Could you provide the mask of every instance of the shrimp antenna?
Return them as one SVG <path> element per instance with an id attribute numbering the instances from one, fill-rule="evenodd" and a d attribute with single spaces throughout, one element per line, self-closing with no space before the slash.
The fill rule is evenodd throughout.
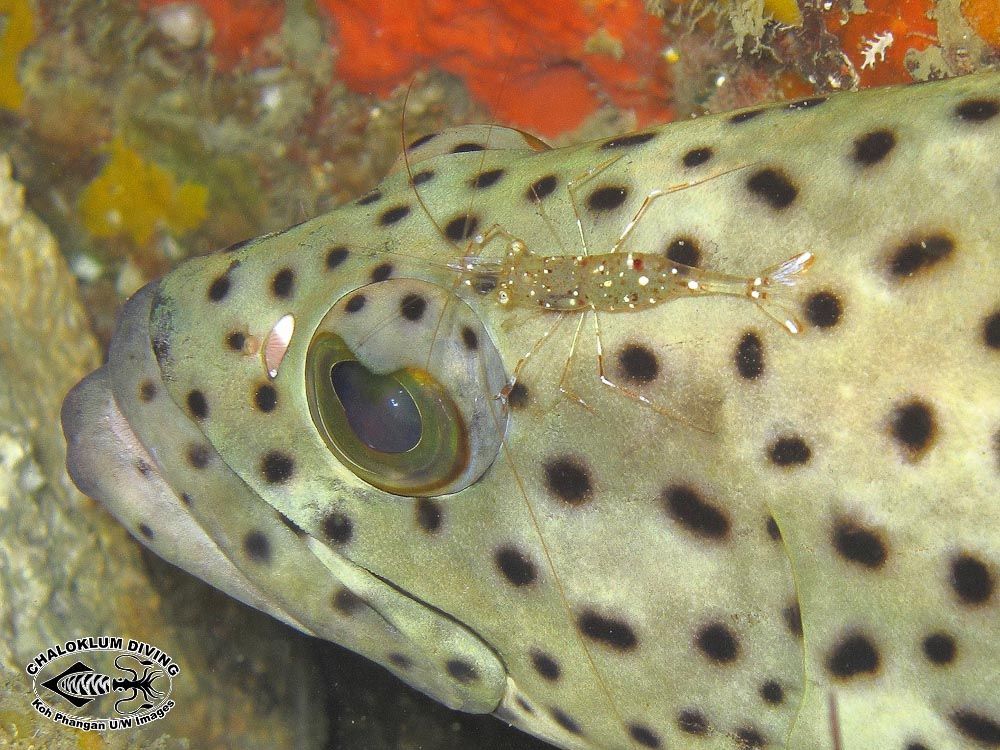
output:
<path id="1" fill-rule="evenodd" d="M 408 108 L 408 101 L 416 78 L 411 78 L 405 93 L 400 120 L 400 129 L 402 152 L 403 159 L 408 181 L 419 204 L 425 214 L 437 230 L 440 236 L 445 237 L 447 236 L 438 222 L 432 214 L 420 193 L 418 186 L 413 180 L 412 166 L 408 158 L 409 146 L 406 140 L 406 115 Z"/>

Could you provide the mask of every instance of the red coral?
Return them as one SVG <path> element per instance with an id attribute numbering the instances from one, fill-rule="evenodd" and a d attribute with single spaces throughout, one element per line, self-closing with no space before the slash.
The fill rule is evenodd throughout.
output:
<path id="1" fill-rule="evenodd" d="M 338 73 L 353 90 L 384 96 L 423 67 L 434 66 L 464 78 L 474 97 L 489 105 L 498 118 L 548 136 L 575 127 L 607 97 L 619 106 L 635 110 L 640 123 L 668 117 L 659 21 L 645 13 L 637 0 L 547 0 L 541 3 L 534 0 L 420 0 L 372 3 L 366 0 L 318 0 L 335 19 L 340 47 Z"/>
<path id="2" fill-rule="evenodd" d="M 283 5 L 269 0 L 197 0 L 196 4 L 202 7 L 213 23 L 214 33 L 211 48 L 216 57 L 217 66 L 224 71 L 230 69 L 238 62 L 253 55 L 264 38 L 278 30 L 283 19 Z M 177 0 L 140 0 L 140 9 L 145 11 L 155 7 L 177 4 Z"/>
<path id="3" fill-rule="evenodd" d="M 846 23 L 840 10 L 830 11 L 827 16 L 827 29 L 841 40 L 841 46 L 859 74 L 861 85 L 865 87 L 907 82 L 912 80 L 905 65 L 905 54 L 910 50 L 922 51 L 937 42 L 937 27 L 930 14 L 934 6 L 934 0 L 867 0 L 867 13 L 848 16 Z M 884 60 L 881 55 L 866 54 L 881 38 L 883 46 L 888 39 L 887 34 L 892 34 L 892 41 L 884 50 Z"/>

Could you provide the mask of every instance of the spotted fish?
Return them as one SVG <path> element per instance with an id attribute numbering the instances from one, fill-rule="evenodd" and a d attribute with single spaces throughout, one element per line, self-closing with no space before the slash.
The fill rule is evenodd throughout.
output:
<path id="1" fill-rule="evenodd" d="M 932 750 L 1000 747 L 1000 164 L 1000 72 L 765 106 L 556 150 L 513 131 L 475 126 L 419 140 L 378 189 L 321 217 L 189 262 L 136 294 L 123 308 L 107 363 L 71 391 L 62 410 L 72 478 L 159 555 L 302 631 L 342 644 L 378 662 L 410 684 L 458 710 L 491 713 L 564 749 L 761 748 Z"/>

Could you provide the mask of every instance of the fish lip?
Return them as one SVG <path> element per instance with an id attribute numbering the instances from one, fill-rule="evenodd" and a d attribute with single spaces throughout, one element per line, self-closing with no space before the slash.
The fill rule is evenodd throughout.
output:
<path id="1" fill-rule="evenodd" d="M 86 458 L 87 449 L 83 446 L 88 436 L 93 435 L 96 430 L 109 426 L 110 420 L 105 416 L 98 420 L 99 428 L 90 420 L 90 409 L 97 395 L 112 397 L 105 365 L 81 379 L 68 393 L 63 400 L 60 412 L 60 422 L 66 445 L 66 466 L 67 472 L 74 485 L 85 495 L 93 498 L 98 492 L 97 482 L 94 476 L 94 471 Z M 126 448 L 117 441 L 120 447 Z M 95 394 L 95 389 L 101 392 Z"/>

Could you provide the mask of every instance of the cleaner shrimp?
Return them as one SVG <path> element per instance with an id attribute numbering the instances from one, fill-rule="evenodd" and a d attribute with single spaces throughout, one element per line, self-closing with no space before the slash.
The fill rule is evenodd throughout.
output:
<path id="1" fill-rule="evenodd" d="M 610 379 L 605 359 L 600 315 L 646 310 L 684 297 L 727 296 L 748 299 L 790 334 L 798 334 L 804 328 L 786 295 L 816 259 L 812 252 L 803 251 L 752 276 L 740 276 L 678 263 L 662 253 L 624 250 L 625 245 L 642 219 L 659 199 L 754 166 L 746 165 L 714 173 L 703 178 L 648 191 L 639 208 L 607 252 L 590 253 L 575 192 L 621 159 L 620 155 L 599 164 L 566 184 L 578 236 L 578 246 L 556 253 L 532 251 L 525 240 L 498 223 L 470 237 L 464 255 L 447 266 L 460 274 L 458 283 L 506 308 L 555 313 L 555 322 L 515 364 L 508 384 L 498 396 L 506 400 L 516 385 L 522 369 L 571 314 L 579 318 L 557 388 L 588 409 L 592 408 L 566 384 L 587 312 L 593 320 L 599 382 L 666 416 L 701 430 L 681 416 L 657 405 L 647 395 Z M 447 237 L 422 198 L 404 148 L 403 158 L 415 197 L 442 237 Z M 485 258 L 484 250 L 497 240 L 506 244 L 500 259 Z M 539 214 L 550 223 L 539 200 Z M 525 137 L 534 146 L 539 141 Z"/>

